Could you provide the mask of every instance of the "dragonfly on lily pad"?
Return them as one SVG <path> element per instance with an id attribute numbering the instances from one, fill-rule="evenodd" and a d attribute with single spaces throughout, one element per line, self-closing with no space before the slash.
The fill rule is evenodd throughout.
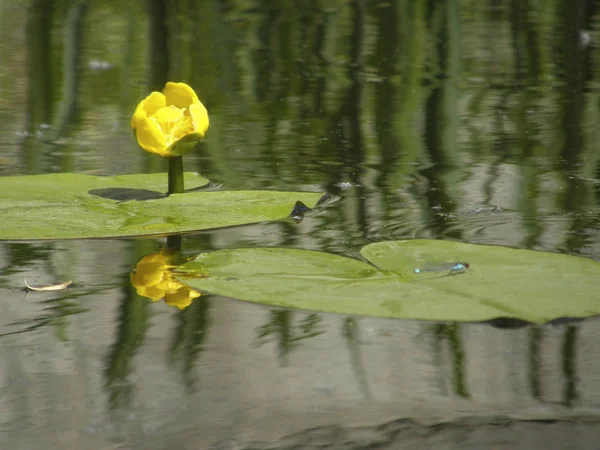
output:
<path id="1" fill-rule="evenodd" d="M 427 264 L 422 267 L 414 269 L 414 274 L 419 274 L 433 272 L 446 272 L 447 275 L 451 275 L 455 274 L 464 273 L 471 266 L 467 263 L 463 262 L 446 262 L 448 263 L 432 264 Z"/>

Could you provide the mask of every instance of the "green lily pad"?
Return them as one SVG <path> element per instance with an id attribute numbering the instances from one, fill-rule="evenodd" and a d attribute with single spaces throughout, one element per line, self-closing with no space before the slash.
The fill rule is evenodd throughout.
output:
<path id="1" fill-rule="evenodd" d="M 298 200 L 312 207 L 323 193 L 264 191 L 191 191 L 167 197 L 167 174 L 138 174 L 107 177 L 63 173 L 59 174 L 0 177 L 0 212 L 2 219 L 0 230 L 0 240 L 25 240 L 131 236 L 163 234 L 223 227 L 281 219 L 289 215 Z M 208 180 L 196 173 L 185 173 L 185 190 L 196 189 L 207 184 Z"/>
<path id="2" fill-rule="evenodd" d="M 446 321 L 482 321 L 500 318 L 513 318 L 535 323 L 544 323 L 558 318 L 600 315 L 600 297 L 597 293 L 597 281 L 600 277 L 600 264 L 592 260 L 560 254 L 433 240 L 385 241 L 368 245 L 360 252 L 370 263 L 337 255 L 305 250 L 269 248 L 223 250 L 202 254 L 179 269 L 187 273 L 181 280 L 200 290 L 248 301 L 279 306 L 358 315 Z M 413 270 L 428 264 L 448 261 L 469 263 L 470 268 L 462 272 L 428 272 L 417 274 Z"/>

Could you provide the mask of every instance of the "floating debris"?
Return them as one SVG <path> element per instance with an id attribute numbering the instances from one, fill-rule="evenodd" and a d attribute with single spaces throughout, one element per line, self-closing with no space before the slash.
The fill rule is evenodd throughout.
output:
<path id="1" fill-rule="evenodd" d="M 24 278 L 25 290 L 28 291 L 57 291 L 64 290 L 71 286 L 73 282 L 72 281 L 68 281 L 63 283 L 38 287 L 34 287 L 29 285 L 25 279 Z"/>

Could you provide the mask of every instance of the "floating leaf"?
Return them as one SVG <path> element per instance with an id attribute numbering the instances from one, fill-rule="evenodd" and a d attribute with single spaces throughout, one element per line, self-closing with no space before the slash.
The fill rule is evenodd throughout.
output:
<path id="1" fill-rule="evenodd" d="M 481 321 L 499 318 L 514 318 L 540 324 L 562 317 L 584 317 L 600 314 L 600 298 L 597 294 L 597 281 L 600 277 L 600 264 L 592 260 L 560 254 L 433 240 L 382 242 L 368 245 L 361 250 L 362 256 L 373 264 L 333 254 L 304 250 L 268 248 L 223 250 L 201 254 L 194 261 L 181 266 L 184 271 L 201 273 L 203 278 L 191 279 L 187 277 L 184 282 L 200 290 L 244 300 L 278 306 L 370 316 L 449 321 Z M 467 262 L 471 268 L 458 272 L 415 274 L 414 269 L 430 262 L 452 262 Z"/>
<path id="2" fill-rule="evenodd" d="M 289 216 L 297 200 L 313 206 L 323 194 L 319 193 L 267 191 L 194 191 L 167 197 L 167 174 L 140 174 L 109 177 L 62 173 L 58 174 L 0 177 L 0 212 L 2 219 L 0 230 L 0 240 L 24 240 L 130 236 L 164 234 L 239 225 L 280 219 Z M 195 173 L 185 173 L 185 187 L 188 191 L 206 185 L 209 181 Z"/>

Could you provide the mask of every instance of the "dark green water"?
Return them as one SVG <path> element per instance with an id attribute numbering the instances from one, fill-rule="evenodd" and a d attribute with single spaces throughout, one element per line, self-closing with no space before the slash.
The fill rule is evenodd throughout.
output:
<path id="1" fill-rule="evenodd" d="M 276 246 L 323 250 L 353 257 L 364 244 L 389 239 L 437 238 L 568 253 L 600 260 L 600 88 L 600 4 L 596 1 L 359 1 L 115 1 L 5 0 L 0 3 L 0 176 L 68 172 L 107 174 L 167 171 L 162 160 L 139 150 L 128 123 L 138 101 L 170 79 L 191 84 L 209 110 L 211 126 L 199 151 L 185 157 L 185 169 L 198 171 L 226 189 L 324 189 L 342 198 L 322 213 L 298 223 L 263 224 L 185 235 L 182 244 L 189 253 L 242 246 Z M 396 449 L 597 449 L 600 432 L 600 320 L 594 319 L 556 325 L 503 329 L 481 324 L 438 324 L 278 310 L 215 296 L 203 296 L 183 311 L 139 297 L 129 282 L 129 272 L 139 258 L 165 245 L 161 239 L 0 243 L 0 449 L 260 449 L 267 448 Z M 36 286 L 71 280 L 77 285 L 65 293 L 23 293 L 23 279 Z"/>

